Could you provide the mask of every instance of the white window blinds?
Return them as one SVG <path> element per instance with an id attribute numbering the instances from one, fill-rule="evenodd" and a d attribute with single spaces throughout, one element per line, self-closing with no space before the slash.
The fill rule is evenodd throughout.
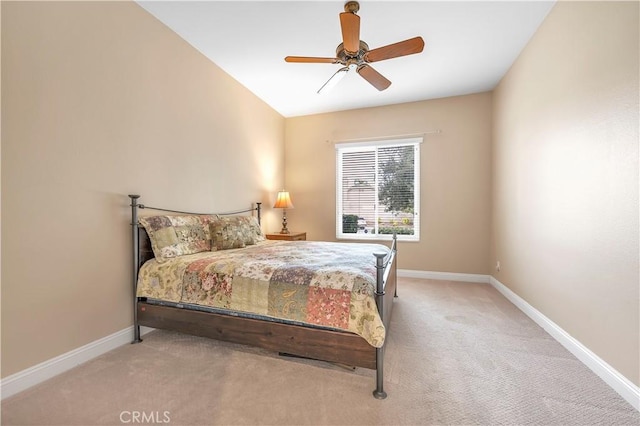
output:
<path id="1" fill-rule="evenodd" d="M 419 157 L 421 138 L 390 140 L 336 145 L 337 159 L 337 205 L 336 218 L 337 238 L 356 239 L 389 239 L 395 231 L 399 240 L 412 241 L 419 241 Z"/>

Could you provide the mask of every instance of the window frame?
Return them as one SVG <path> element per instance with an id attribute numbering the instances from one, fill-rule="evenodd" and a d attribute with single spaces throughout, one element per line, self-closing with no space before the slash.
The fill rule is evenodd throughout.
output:
<path id="1" fill-rule="evenodd" d="M 378 195 L 379 187 L 378 148 L 391 147 L 414 146 L 414 191 L 413 235 L 397 234 L 398 241 L 420 242 L 420 146 L 423 141 L 423 137 L 407 137 L 405 138 L 364 140 L 356 142 L 339 142 L 335 144 L 336 156 L 336 239 L 344 240 L 388 241 L 392 239 L 393 234 L 377 234 L 380 205 Z M 376 219 L 374 225 L 375 233 L 342 233 L 343 199 L 343 153 L 375 150 L 375 196 L 374 194 L 376 206 L 374 210 Z"/>

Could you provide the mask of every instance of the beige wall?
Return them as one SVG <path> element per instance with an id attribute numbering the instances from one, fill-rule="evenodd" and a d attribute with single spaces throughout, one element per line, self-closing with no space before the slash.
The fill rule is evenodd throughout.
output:
<path id="1" fill-rule="evenodd" d="M 306 230 L 310 239 L 336 241 L 335 228 L 336 189 L 335 178 L 336 162 L 335 143 L 351 139 L 424 133 L 441 129 L 441 134 L 426 135 L 421 150 L 421 242 L 406 242 L 399 245 L 399 267 L 404 269 L 464 273 L 485 274 L 489 273 L 490 192 L 491 94 L 484 93 L 474 95 L 292 118 L 286 120 L 285 151 L 286 164 L 285 177 L 295 208 L 288 212 L 290 230 Z"/>
<path id="2" fill-rule="evenodd" d="M 560 2 L 555 6 L 515 64 L 494 92 L 493 198 L 492 266 L 499 259 L 503 270 L 492 273 L 504 284 L 637 385 L 639 381 L 639 250 L 638 85 L 639 63 L 638 2 Z"/>
<path id="3" fill-rule="evenodd" d="M 273 202 L 275 191 L 283 185 L 284 119 L 133 2 L 2 2 L 2 373 L 4 377 L 128 327 L 132 324 L 129 211 L 127 193 L 140 193 L 145 204 L 203 211 L 222 211 L 250 206 L 253 201 Z M 267 229 L 279 224 L 274 211 L 267 211 Z"/>

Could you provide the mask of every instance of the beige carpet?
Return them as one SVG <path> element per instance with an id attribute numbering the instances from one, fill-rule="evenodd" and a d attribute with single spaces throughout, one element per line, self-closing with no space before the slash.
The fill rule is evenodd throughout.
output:
<path id="1" fill-rule="evenodd" d="M 390 397 L 382 401 L 373 398 L 374 372 L 366 369 L 351 370 L 321 362 L 286 358 L 251 348 L 161 331 L 148 334 L 141 344 L 124 346 L 2 402 L 2 425 L 34 424 L 45 425 L 141 424 L 200 425 L 223 424 L 342 424 L 346 425 L 401 424 L 449 424 L 640 425 L 640 414 L 547 334 L 489 285 L 413 279 L 400 279 L 385 363 L 385 388 Z"/>

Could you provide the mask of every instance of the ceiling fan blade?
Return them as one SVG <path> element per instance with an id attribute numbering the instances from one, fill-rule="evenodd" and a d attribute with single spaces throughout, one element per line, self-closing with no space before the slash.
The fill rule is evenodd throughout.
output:
<path id="1" fill-rule="evenodd" d="M 295 63 L 338 63 L 337 58 L 315 57 L 292 56 L 288 56 L 284 58 L 286 62 Z"/>
<path id="2" fill-rule="evenodd" d="M 374 62 L 398 57 L 422 52 L 424 45 L 424 40 L 420 37 L 416 37 L 410 39 L 371 50 L 364 55 L 364 60 L 367 62 Z"/>
<path id="3" fill-rule="evenodd" d="M 360 17 L 354 13 L 348 12 L 340 13 L 340 21 L 343 39 L 344 48 L 347 52 L 356 53 L 359 51 L 360 43 Z"/>
<path id="4" fill-rule="evenodd" d="M 377 89 L 380 91 L 387 89 L 392 83 L 369 65 L 362 65 L 357 68 L 357 73 L 361 76 Z"/>

